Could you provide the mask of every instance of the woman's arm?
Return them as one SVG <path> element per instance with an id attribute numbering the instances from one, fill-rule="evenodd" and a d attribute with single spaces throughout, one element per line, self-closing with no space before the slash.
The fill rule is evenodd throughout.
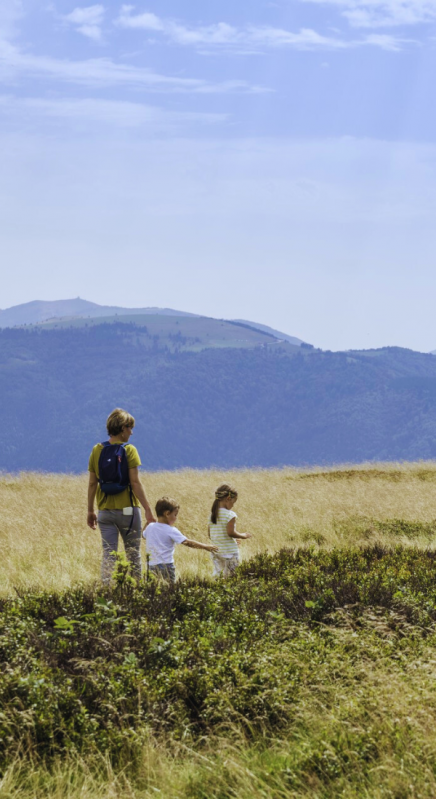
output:
<path id="1" fill-rule="evenodd" d="M 226 530 L 229 537 L 236 539 L 250 539 L 253 535 L 246 533 L 247 534 L 236 532 L 236 518 L 232 518 L 227 524 Z"/>
<path id="2" fill-rule="evenodd" d="M 96 475 L 94 472 L 89 472 L 88 495 L 88 506 L 87 523 L 90 528 L 94 530 L 97 528 L 97 516 L 94 509 L 94 504 L 97 488 L 98 483 Z"/>
<path id="3" fill-rule="evenodd" d="M 151 523 L 156 521 L 154 517 L 147 499 L 141 481 L 140 483 L 138 468 L 137 467 L 129 469 L 129 476 L 130 484 L 135 495 L 140 502 L 144 509 L 147 523 Z"/>

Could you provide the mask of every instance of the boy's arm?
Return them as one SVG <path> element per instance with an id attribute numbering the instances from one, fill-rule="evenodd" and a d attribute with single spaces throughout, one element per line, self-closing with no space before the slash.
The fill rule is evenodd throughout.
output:
<path id="1" fill-rule="evenodd" d="M 182 544 L 191 548 L 202 549 L 211 552 L 218 552 L 218 547 L 212 544 L 205 544 L 189 539 L 185 539 Z"/>
<path id="2" fill-rule="evenodd" d="M 250 539 L 253 535 L 246 533 L 247 534 L 236 532 L 236 518 L 232 518 L 228 523 L 226 528 L 228 536 L 235 539 Z"/>
<path id="3" fill-rule="evenodd" d="M 133 492 L 144 508 L 147 523 L 151 523 L 156 521 L 154 517 L 147 499 L 141 481 L 140 483 L 138 468 L 129 468 L 129 478 L 131 486 Z"/>

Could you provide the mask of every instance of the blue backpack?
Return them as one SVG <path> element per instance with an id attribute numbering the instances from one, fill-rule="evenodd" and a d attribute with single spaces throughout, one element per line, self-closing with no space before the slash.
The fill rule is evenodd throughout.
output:
<path id="1" fill-rule="evenodd" d="M 115 495 L 124 491 L 129 487 L 132 506 L 133 502 L 132 491 L 129 478 L 129 468 L 124 445 L 119 443 L 112 444 L 108 441 L 102 443 L 103 448 L 100 454 L 98 467 L 99 473 L 99 477 L 98 482 L 103 493 L 107 495 Z"/>

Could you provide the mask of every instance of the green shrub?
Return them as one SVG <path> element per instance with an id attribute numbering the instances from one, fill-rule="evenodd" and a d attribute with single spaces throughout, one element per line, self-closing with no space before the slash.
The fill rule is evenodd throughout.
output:
<path id="1" fill-rule="evenodd" d="M 188 581 L 171 587 L 155 581 L 138 585 L 120 572 L 114 588 L 80 586 L 62 593 L 30 593 L 0 602 L 0 763 L 4 770 L 19 747 L 45 760 L 74 749 L 86 754 L 93 749 L 109 753 L 116 763 L 132 757 L 148 734 L 170 734 L 177 739 L 199 739 L 205 734 L 238 726 L 254 739 L 259 732 L 275 733 L 292 723 L 299 703 L 309 687 L 353 674 L 361 659 L 399 662 L 433 632 L 436 615 L 436 583 L 434 578 L 436 553 L 411 549 L 374 547 L 357 550 L 331 551 L 282 551 L 275 555 L 260 555 L 243 564 L 234 578 L 218 582 Z M 307 768 L 324 779 L 334 779 L 352 764 L 343 739 L 338 739 L 327 756 L 322 744 L 307 756 Z M 360 736 L 355 757 L 363 761 L 377 759 L 378 743 L 369 732 Z"/>

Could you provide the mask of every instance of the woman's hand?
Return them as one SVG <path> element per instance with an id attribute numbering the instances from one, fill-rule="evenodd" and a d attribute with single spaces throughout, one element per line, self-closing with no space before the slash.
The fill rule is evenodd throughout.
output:
<path id="1" fill-rule="evenodd" d="M 150 507 L 146 508 L 145 507 L 146 526 L 151 523 L 154 523 L 156 520 L 152 512 Z"/>
<path id="2" fill-rule="evenodd" d="M 95 512 L 93 511 L 88 511 L 87 518 L 87 524 L 90 528 L 94 530 L 97 529 L 97 516 Z"/>

